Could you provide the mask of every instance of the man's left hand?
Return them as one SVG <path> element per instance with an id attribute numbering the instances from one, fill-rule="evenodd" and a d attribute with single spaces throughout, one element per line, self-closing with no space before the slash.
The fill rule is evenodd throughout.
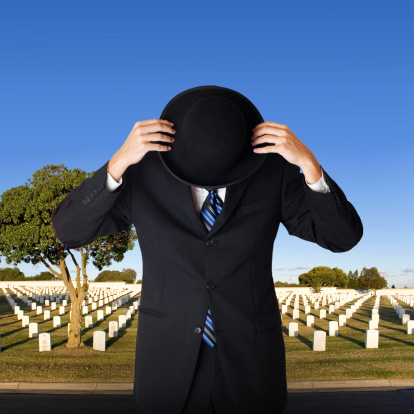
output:
<path id="1" fill-rule="evenodd" d="M 318 181 L 321 177 L 320 166 L 311 150 L 303 144 L 291 130 L 285 125 L 269 121 L 258 124 L 253 130 L 252 141 L 252 147 L 262 143 L 270 143 L 275 144 L 264 147 L 256 148 L 255 153 L 278 153 L 289 162 L 299 166 L 302 170 L 308 183 L 312 184 Z"/>

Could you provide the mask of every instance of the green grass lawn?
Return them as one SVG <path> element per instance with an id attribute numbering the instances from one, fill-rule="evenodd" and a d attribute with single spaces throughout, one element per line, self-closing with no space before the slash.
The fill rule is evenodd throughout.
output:
<path id="1" fill-rule="evenodd" d="M 126 329 L 120 329 L 118 338 L 107 338 L 107 352 L 93 351 L 92 346 L 93 330 L 108 330 L 109 322 L 118 318 L 136 297 L 100 322 L 96 321 L 97 311 L 89 312 L 93 316 L 94 328 L 83 330 L 83 340 L 86 346 L 79 349 L 66 349 L 68 312 L 62 316 L 62 328 L 53 328 L 53 316 L 60 314 L 58 309 L 51 312 L 51 320 L 43 321 L 43 315 L 38 315 L 13 294 L 12 297 L 30 318 L 30 322 L 39 322 L 39 333 L 48 332 L 52 333 L 52 351 L 38 353 L 38 338 L 28 339 L 28 328 L 22 328 L 21 323 L 14 314 L 1 289 L 0 292 L 0 326 L 2 351 L 0 355 L 0 381 L 61 382 L 132 382 L 134 373 L 135 347 L 137 328 L 137 312 L 127 324 Z M 387 378 L 414 378 L 413 348 L 414 342 L 414 335 L 406 335 L 406 330 L 386 297 L 381 297 L 379 330 L 380 334 L 379 349 L 365 349 L 365 335 L 375 298 L 373 297 L 364 302 L 347 322 L 347 327 L 339 327 L 339 337 L 327 337 L 326 352 L 312 352 L 313 333 L 316 328 L 328 331 L 328 321 L 338 319 L 338 314 L 343 313 L 353 302 L 347 303 L 333 315 L 327 314 L 327 319 L 319 320 L 319 310 L 314 311 L 311 305 L 311 312 L 315 317 L 315 327 L 306 327 L 306 317 L 303 312 L 305 306 L 301 303 L 300 320 L 295 320 L 299 326 L 299 337 L 288 337 L 288 325 L 292 320 L 292 307 L 288 307 L 288 313 L 282 316 L 286 352 L 288 381 Z M 414 311 L 407 305 L 399 301 L 413 320 Z"/>

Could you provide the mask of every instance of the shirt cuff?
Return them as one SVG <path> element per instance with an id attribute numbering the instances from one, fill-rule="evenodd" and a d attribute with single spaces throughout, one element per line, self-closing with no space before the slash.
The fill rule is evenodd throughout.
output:
<path id="1" fill-rule="evenodd" d="M 120 182 L 116 182 L 114 178 L 111 176 L 109 172 L 107 172 L 106 189 L 108 192 L 112 192 L 116 190 L 122 183 L 122 175 L 121 177 L 119 181 Z"/>
<path id="2" fill-rule="evenodd" d="M 305 178 L 305 181 L 309 188 L 313 190 L 313 191 L 325 193 L 331 192 L 329 187 L 326 183 L 324 176 L 324 173 L 322 167 L 321 168 L 321 172 L 322 176 L 316 183 L 312 184 L 308 184 Z"/>

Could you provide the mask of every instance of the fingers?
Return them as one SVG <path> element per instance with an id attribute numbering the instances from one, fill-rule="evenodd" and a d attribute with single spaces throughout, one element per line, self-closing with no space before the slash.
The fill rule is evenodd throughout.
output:
<path id="1" fill-rule="evenodd" d="M 251 137 L 251 139 L 253 139 L 261 135 L 266 134 L 282 136 L 287 134 L 288 133 L 288 129 L 271 126 L 263 126 L 253 131 L 253 133 Z"/>
<path id="2" fill-rule="evenodd" d="M 145 145 L 147 151 L 167 151 L 171 150 L 171 147 L 167 145 L 158 144 L 149 142 L 146 142 Z"/>
<path id="3" fill-rule="evenodd" d="M 272 143 L 277 146 L 277 145 L 282 146 L 286 144 L 287 142 L 287 138 L 283 136 L 281 137 L 276 136 L 267 134 L 259 137 L 254 140 L 253 139 L 250 145 L 255 146 L 262 143 Z"/>
<path id="4" fill-rule="evenodd" d="M 283 129 L 288 129 L 290 128 L 286 125 L 270 121 L 266 121 L 264 122 L 259 124 L 255 126 L 252 131 L 254 132 L 255 131 L 263 127 L 271 127 Z"/>
<path id="5" fill-rule="evenodd" d="M 140 135 L 153 134 L 153 133 L 162 132 L 173 134 L 175 133 L 175 131 L 170 122 L 166 121 L 164 122 L 155 122 L 144 125 L 141 125 L 143 124 L 137 126 L 137 130 L 138 130 Z"/>
<path id="6" fill-rule="evenodd" d="M 147 120 L 139 121 L 135 123 L 135 127 L 140 126 L 145 126 L 153 124 L 160 124 L 173 125 L 173 123 L 169 121 L 161 119 L 150 119 L 152 120 Z"/>

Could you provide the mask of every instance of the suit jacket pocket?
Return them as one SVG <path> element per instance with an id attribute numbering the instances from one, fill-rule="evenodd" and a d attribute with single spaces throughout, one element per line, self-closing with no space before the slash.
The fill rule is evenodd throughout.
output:
<path id="1" fill-rule="evenodd" d="M 144 308 L 140 305 L 138 305 L 138 308 L 140 312 L 147 314 L 152 316 L 159 317 L 163 318 L 167 316 L 166 314 L 152 309 L 146 308 Z"/>
<path id="2" fill-rule="evenodd" d="M 266 197 L 268 198 L 261 199 L 239 207 L 234 213 L 234 217 L 238 217 L 253 213 L 254 212 L 273 207 L 273 198 L 271 197 Z"/>
<path id="3" fill-rule="evenodd" d="M 281 327 L 282 323 L 280 313 L 278 308 L 274 310 L 256 315 L 253 315 L 254 321 L 255 319 L 256 327 L 258 332 L 262 332 L 274 329 L 277 327 Z"/>

